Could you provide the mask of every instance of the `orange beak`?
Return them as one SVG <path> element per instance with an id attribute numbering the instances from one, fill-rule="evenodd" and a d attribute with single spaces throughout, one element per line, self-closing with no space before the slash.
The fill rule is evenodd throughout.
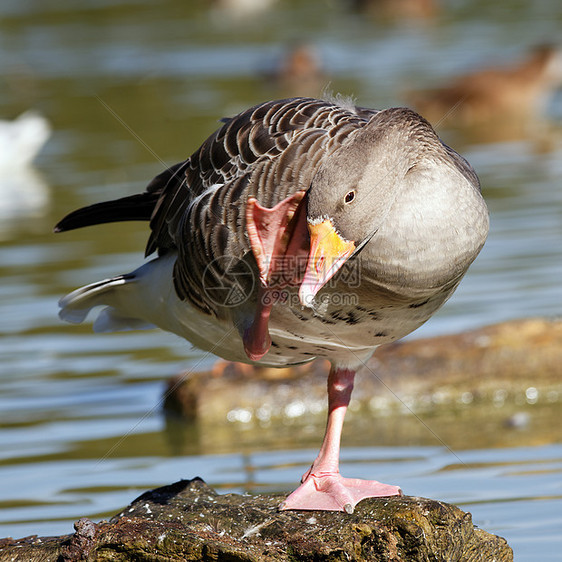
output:
<path id="1" fill-rule="evenodd" d="M 329 219 L 315 224 L 307 223 L 310 236 L 310 251 L 306 270 L 299 291 L 299 300 L 303 306 L 312 307 L 316 293 L 337 273 L 356 248 L 354 241 L 345 241 L 337 232 Z"/>

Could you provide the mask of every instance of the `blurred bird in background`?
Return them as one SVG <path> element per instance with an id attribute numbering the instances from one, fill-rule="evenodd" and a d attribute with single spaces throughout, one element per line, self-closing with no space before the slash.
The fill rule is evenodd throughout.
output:
<path id="1" fill-rule="evenodd" d="M 511 65 L 487 68 L 460 76 L 447 85 L 433 89 L 411 93 L 408 97 L 409 103 L 432 122 L 445 120 L 455 124 L 470 126 L 492 122 L 506 122 L 527 123 L 543 114 L 548 100 L 555 90 L 562 85 L 562 51 L 553 45 L 546 44 L 532 48 L 525 58 Z"/>
<path id="2" fill-rule="evenodd" d="M 9 229 L 10 219 L 25 216 L 33 216 L 44 213 L 49 201 L 49 192 L 46 184 L 33 167 L 32 163 L 51 134 L 51 127 L 47 119 L 39 113 L 30 110 L 23 113 L 12 121 L 0 120 L 0 218 L 2 222 L 0 234 Z"/>

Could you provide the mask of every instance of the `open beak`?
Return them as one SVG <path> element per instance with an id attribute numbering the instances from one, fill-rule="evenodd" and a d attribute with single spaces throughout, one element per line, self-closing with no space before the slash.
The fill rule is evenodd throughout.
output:
<path id="1" fill-rule="evenodd" d="M 310 236 L 310 251 L 306 270 L 299 291 L 299 298 L 302 305 L 308 307 L 312 307 L 317 293 L 337 272 L 354 251 L 356 247 L 354 241 L 346 241 L 339 235 L 329 219 L 315 224 L 307 223 Z"/>

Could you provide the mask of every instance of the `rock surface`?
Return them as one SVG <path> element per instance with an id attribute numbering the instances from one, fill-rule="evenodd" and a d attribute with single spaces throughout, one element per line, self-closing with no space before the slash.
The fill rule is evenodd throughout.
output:
<path id="1" fill-rule="evenodd" d="M 500 562 L 513 560 L 513 554 L 505 539 L 488 533 L 473 526 L 471 515 L 452 505 L 429 499 L 412 497 L 374 498 L 361 501 L 353 514 L 326 512 L 279 512 L 277 508 L 283 496 L 219 495 L 197 478 L 189 481 L 185 480 L 147 492 L 108 522 L 93 523 L 87 519 L 80 519 L 75 525 L 76 533 L 66 536 L 0 540 L 0 561 L 52 562 L 91 561 L 262 561 L 444 561 L 451 562 L 492 561 Z"/>

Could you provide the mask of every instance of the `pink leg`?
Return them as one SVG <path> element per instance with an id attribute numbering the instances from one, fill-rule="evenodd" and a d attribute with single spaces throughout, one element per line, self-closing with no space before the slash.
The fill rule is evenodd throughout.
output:
<path id="1" fill-rule="evenodd" d="M 320 510 L 353 512 L 355 505 L 362 499 L 370 497 L 401 495 L 400 487 L 380 483 L 376 481 L 344 478 L 339 474 L 339 458 L 341 434 L 345 415 L 350 399 L 356 371 L 332 368 L 328 379 L 328 422 L 323 442 L 318 456 L 309 470 L 303 475 L 302 483 L 280 506 L 280 510 Z"/>

